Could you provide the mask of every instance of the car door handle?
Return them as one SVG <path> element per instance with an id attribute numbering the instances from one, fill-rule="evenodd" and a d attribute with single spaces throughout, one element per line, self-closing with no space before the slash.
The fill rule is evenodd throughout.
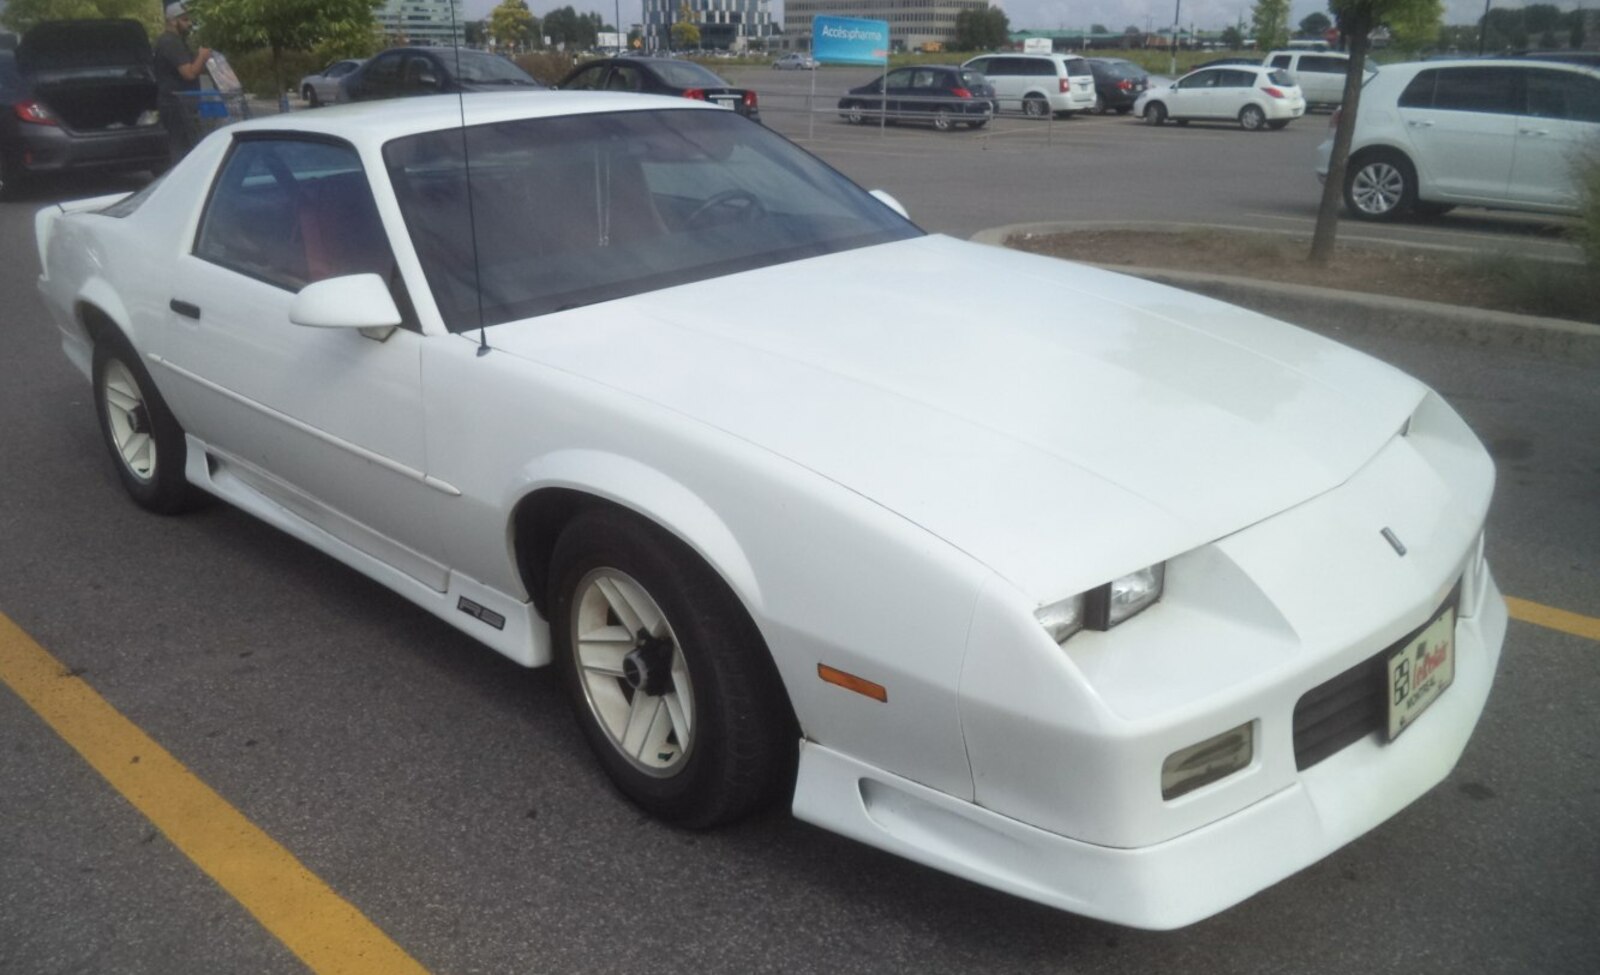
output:
<path id="1" fill-rule="evenodd" d="M 1421 120 L 1414 120 L 1407 123 L 1409 127 L 1418 128 L 1424 128 L 1433 127 L 1434 125 L 1433 121 Z"/>
<path id="2" fill-rule="evenodd" d="M 174 313 L 197 320 L 201 319 L 201 311 L 199 307 L 191 303 L 179 300 L 174 298 L 170 301 L 169 306 Z"/>
<path id="3" fill-rule="evenodd" d="M 1524 128 L 1519 130 L 1519 134 L 1523 135 L 1540 137 L 1550 135 L 1549 130 L 1541 129 L 1532 129 Z"/>

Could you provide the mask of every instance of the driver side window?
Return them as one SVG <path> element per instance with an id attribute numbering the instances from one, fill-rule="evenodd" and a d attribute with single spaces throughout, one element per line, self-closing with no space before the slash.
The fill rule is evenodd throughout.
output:
<path id="1" fill-rule="evenodd" d="M 353 147 L 320 141 L 268 138 L 236 142 L 218 176 L 199 229 L 194 254 L 201 259 L 292 292 L 324 278 L 371 272 L 393 281 L 394 260 L 360 160 Z"/>

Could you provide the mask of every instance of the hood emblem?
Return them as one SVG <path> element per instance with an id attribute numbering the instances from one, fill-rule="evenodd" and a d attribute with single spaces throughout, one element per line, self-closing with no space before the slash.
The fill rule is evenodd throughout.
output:
<path id="1" fill-rule="evenodd" d="M 1399 556 L 1404 557 L 1407 553 L 1407 549 L 1392 529 L 1388 527 L 1384 527 L 1381 531 L 1382 536 L 1393 548 Z"/>

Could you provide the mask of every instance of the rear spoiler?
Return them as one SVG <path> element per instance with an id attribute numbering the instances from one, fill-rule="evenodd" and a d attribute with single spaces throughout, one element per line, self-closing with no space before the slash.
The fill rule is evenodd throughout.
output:
<path id="1" fill-rule="evenodd" d="M 41 270 L 41 281 L 49 274 L 46 263 L 49 242 L 57 220 L 63 215 L 76 212 L 101 210 L 131 195 L 128 191 L 119 193 L 60 203 L 41 209 L 36 213 L 34 221 L 36 241 Z"/>

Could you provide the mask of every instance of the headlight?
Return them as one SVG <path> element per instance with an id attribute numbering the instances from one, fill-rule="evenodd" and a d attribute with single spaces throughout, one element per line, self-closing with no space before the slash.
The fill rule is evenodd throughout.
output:
<path id="1" fill-rule="evenodd" d="M 1081 629 L 1107 630 L 1142 611 L 1159 600 L 1164 588 L 1164 563 L 1159 563 L 1133 572 L 1087 592 L 1048 605 L 1036 611 L 1036 618 L 1059 645 Z"/>

